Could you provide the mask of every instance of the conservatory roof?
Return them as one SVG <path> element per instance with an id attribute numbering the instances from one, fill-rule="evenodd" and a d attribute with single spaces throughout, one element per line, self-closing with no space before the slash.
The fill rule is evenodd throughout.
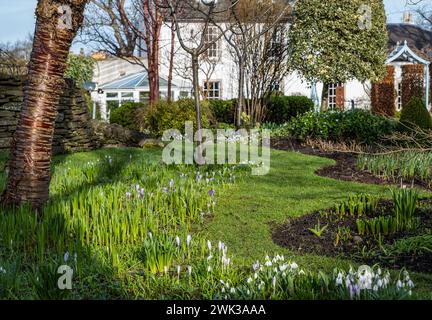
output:
<path id="1" fill-rule="evenodd" d="M 398 43 L 396 47 L 390 54 L 386 62 L 387 64 L 398 61 L 405 61 L 413 63 L 418 63 L 426 65 L 430 65 L 430 62 L 422 58 L 418 55 L 412 50 L 410 48 L 408 45 L 407 41 L 405 40 L 403 44 Z"/>
<path id="2" fill-rule="evenodd" d="M 117 80 L 108 83 L 101 86 L 101 89 L 108 90 L 127 89 L 148 88 L 149 86 L 148 73 L 145 71 L 126 76 Z M 160 77 L 159 82 L 160 87 L 168 87 L 168 81 Z M 173 84 L 173 88 L 177 86 Z"/>

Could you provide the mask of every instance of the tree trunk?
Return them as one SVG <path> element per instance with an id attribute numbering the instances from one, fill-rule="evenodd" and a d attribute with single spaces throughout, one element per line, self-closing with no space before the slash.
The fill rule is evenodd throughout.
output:
<path id="1" fill-rule="evenodd" d="M 236 119 L 236 125 L 237 129 L 240 129 L 241 125 L 241 118 L 243 110 L 245 110 L 245 97 L 244 90 L 245 76 L 244 65 L 244 61 L 242 57 L 239 57 L 239 82 L 238 101 Z"/>
<path id="2" fill-rule="evenodd" d="M 24 104 L 13 140 L 6 189 L 2 197 L 2 202 L 8 205 L 20 205 L 24 203 L 30 203 L 34 209 L 40 209 L 49 198 L 49 187 L 51 176 L 50 168 L 51 164 L 52 144 L 57 108 L 64 83 L 63 76 L 67 66 L 67 59 L 71 44 L 79 28 L 82 24 L 86 0 L 63 1 L 59 0 L 38 0 L 36 12 L 37 19 L 32 53 L 28 69 L 28 82 L 25 89 Z"/>
<path id="3" fill-rule="evenodd" d="M 327 83 L 325 83 L 323 84 L 322 99 L 320 111 L 323 112 L 328 110 L 328 98 L 329 84 Z"/>
<path id="4" fill-rule="evenodd" d="M 149 99 L 150 104 L 156 104 L 159 100 L 159 41 L 160 33 L 163 21 L 161 17 L 157 0 L 154 3 L 150 0 L 143 0 L 143 7 L 145 31 L 145 39 L 147 50 L 148 71 L 149 89 Z"/>
<path id="5" fill-rule="evenodd" d="M 172 98 L 172 83 L 173 77 L 174 61 L 175 41 L 175 23 L 173 18 L 172 17 L 171 30 L 171 40 L 169 68 L 168 77 L 168 102 L 171 102 Z"/>
<path id="6" fill-rule="evenodd" d="M 202 130 L 201 117 L 200 92 L 199 83 L 199 56 L 196 52 L 192 54 L 192 57 L 193 83 L 194 95 L 196 115 L 196 123 L 197 133 L 196 137 L 197 141 L 196 153 L 197 157 L 195 159 L 198 165 L 205 164 L 202 155 L 203 146 L 202 145 L 202 135 L 201 128 Z"/>

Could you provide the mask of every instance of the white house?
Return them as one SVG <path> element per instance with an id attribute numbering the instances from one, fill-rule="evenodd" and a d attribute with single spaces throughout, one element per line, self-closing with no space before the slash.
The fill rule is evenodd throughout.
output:
<path id="1" fill-rule="evenodd" d="M 389 55 L 387 63 L 395 66 L 396 73 L 395 82 L 395 88 L 398 92 L 398 97 L 395 101 L 395 108 L 400 109 L 401 73 L 401 66 L 405 64 L 415 64 L 419 63 L 425 65 L 425 87 L 429 88 L 429 69 L 432 58 L 432 32 L 422 29 L 418 26 L 410 24 L 388 24 L 389 39 Z M 148 83 L 145 72 L 140 68 L 127 66 L 114 60 L 106 62 L 105 71 L 99 70 L 99 76 L 94 79 L 98 84 L 99 94 L 93 95 L 94 99 L 98 99 L 101 106 L 103 117 L 107 119 L 110 108 L 121 105 L 122 101 L 144 102 L 148 96 Z M 206 60 L 202 60 L 200 64 L 199 76 L 202 90 L 208 99 L 232 99 L 237 97 L 238 73 L 236 62 L 224 37 L 211 45 L 206 55 Z M 354 108 L 369 108 L 371 104 L 370 94 L 371 84 L 354 80 L 344 84 L 330 84 L 329 89 L 329 108 L 336 108 L 347 110 Z M 190 56 L 184 51 L 176 37 L 172 97 L 175 99 L 192 96 L 191 62 Z M 302 95 L 310 97 L 319 106 L 323 85 L 319 83 L 315 86 L 311 86 L 302 79 L 300 75 L 294 72 L 285 77 L 280 85 L 280 89 L 286 95 Z M 160 70 L 161 96 L 168 96 L 166 81 L 168 75 L 171 35 L 170 24 L 164 24 L 161 31 L 160 40 Z M 189 46 L 193 46 L 202 29 L 202 23 L 197 20 L 186 19 L 180 23 L 185 41 Z M 207 30 L 206 39 L 215 39 L 220 31 L 214 26 L 210 26 Z M 110 76 L 104 74 L 109 72 Z"/>

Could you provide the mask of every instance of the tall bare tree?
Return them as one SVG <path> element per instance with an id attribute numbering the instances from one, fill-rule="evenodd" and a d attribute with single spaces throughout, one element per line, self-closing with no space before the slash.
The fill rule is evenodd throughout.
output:
<path id="1" fill-rule="evenodd" d="M 212 45 L 224 36 L 224 32 L 221 32 L 219 36 L 215 37 L 210 41 L 207 37 L 207 33 L 209 26 L 217 20 L 217 17 L 222 17 L 234 7 L 238 4 L 238 0 L 228 1 L 222 1 L 218 4 L 217 0 L 165 0 L 159 5 L 167 10 L 173 21 L 179 43 L 183 50 L 190 56 L 192 69 L 193 89 L 196 113 L 196 118 L 198 133 L 198 140 L 201 141 L 201 128 L 202 130 L 201 117 L 200 90 L 199 79 L 199 61 L 200 56 L 207 52 Z M 195 22 L 199 21 L 202 27 L 198 30 L 181 27 L 182 22 L 191 20 Z M 185 38 L 184 30 L 189 31 L 189 35 Z"/>
<path id="2" fill-rule="evenodd" d="M 286 46 L 284 33 L 291 8 L 292 1 L 254 0 L 240 0 L 237 6 L 231 10 L 229 22 L 229 32 L 224 33 L 226 41 L 230 45 L 232 54 L 238 65 L 238 100 L 236 116 L 236 126 L 240 128 L 242 111 L 246 111 L 250 117 L 252 123 L 261 122 L 263 114 L 262 98 L 272 87 L 272 83 L 279 83 L 288 71 L 288 65 L 285 58 Z M 250 95 L 247 104 L 245 98 L 245 89 Z"/>
<path id="3" fill-rule="evenodd" d="M 49 187 L 51 175 L 51 166 L 52 144 L 57 108 L 64 83 L 63 76 L 67 66 L 67 59 L 72 42 L 78 30 L 82 24 L 86 0 L 39 0 L 37 4 L 36 13 L 37 18 L 32 52 L 28 70 L 28 83 L 25 90 L 24 106 L 21 113 L 16 132 L 13 138 L 6 189 L 2 197 L 2 202 L 9 205 L 18 205 L 28 202 L 36 209 L 41 208 L 49 197 Z"/>

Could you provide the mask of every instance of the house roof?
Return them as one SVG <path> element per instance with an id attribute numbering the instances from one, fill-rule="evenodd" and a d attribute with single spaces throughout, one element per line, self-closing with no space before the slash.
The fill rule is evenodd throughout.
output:
<path id="1" fill-rule="evenodd" d="M 148 73 L 145 71 L 129 75 L 124 77 L 106 84 L 101 86 L 101 89 L 108 90 L 127 89 L 148 88 L 149 86 Z M 160 87 L 168 87 L 168 81 L 160 77 L 159 82 Z M 174 85 L 173 83 L 173 87 L 177 87 Z"/>
<path id="2" fill-rule="evenodd" d="M 395 49 L 390 53 L 386 62 L 388 64 L 397 61 L 405 61 L 414 63 L 418 63 L 426 65 L 430 64 L 431 63 L 427 60 L 422 58 L 413 51 L 411 49 L 408 45 L 408 43 L 406 39 L 403 44 L 401 44 L 397 43 L 397 45 Z"/>
<path id="3" fill-rule="evenodd" d="M 389 23 L 387 27 L 389 38 L 388 46 L 389 52 L 393 52 L 398 46 L 406 41 L 409 48 L 416 54 L 420 57 L 427 60 L 432 62 L 432 31 L 424 28 L 418 25 L 413 24 L 399 23 Z"/>
<path id="4" fill-rule="evenodd" d="M 192 22 L 206 18 L 205 13 L 208 12 L 208 7 L 200 1 L 194 0 L 184 0 L 183 9 L 180 9 L 177 17 L 180 22 Z M 217 22 L 227 22 L 231 20 L 231 16 L 230 9 L 234 8 L 231 0 L 216 0 L 213 16 L 213 20 Z M 239 0 L 244 2 L 238 4 L 237 6 L 238 8 L 241 4 L 243 8 L 248 5 L 250 5 L 249 0 Z M 289 5 L 293 0 L 276 0 L 281 3 L 285 5 Z M 289 15 L 281 20 L 286 21 L 289 19 Z M 188 6 L 187 1 L 192 2 Z M 193 10 L 192 7 L 199 9 L 197 10 Z"/>

